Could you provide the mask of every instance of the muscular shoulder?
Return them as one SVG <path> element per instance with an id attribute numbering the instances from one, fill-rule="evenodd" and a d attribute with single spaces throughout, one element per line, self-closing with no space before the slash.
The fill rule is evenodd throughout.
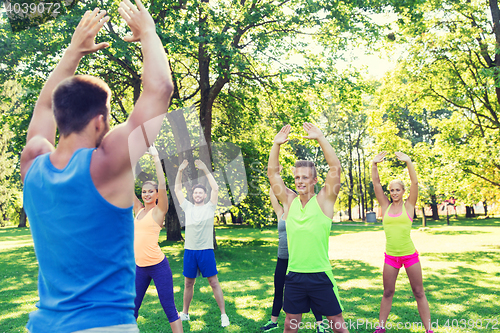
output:
<path id="1" fill-rule="evenodd" d="M 24 181 L 25 176 L 27 172 L 32 164 L 35 158 L 46 153 L 53 152 L 55 148 L 47 139 L 41 136 L 35 136 L 27 143 L 21 155 L 20 167 L 21 171 L 21 180 Z"/>

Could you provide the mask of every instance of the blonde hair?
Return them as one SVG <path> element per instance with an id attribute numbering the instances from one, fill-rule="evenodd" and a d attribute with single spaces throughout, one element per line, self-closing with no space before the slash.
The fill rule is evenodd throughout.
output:
<path id="1" fill-rule="evenodd" d="M 389 188 L 391 188 L 391 185 L 394 184 L 398 184 L 403 188 L 401 189 L 405 190 L 405 186 L 403 182 L 399 179 L 394 179 L 396 180 L 392 180 L 389 184 Z"/>
<path id="2" fill-rule="evenodd" d="M 316 168 L 314 162 L 306 160 L 297 160 L 295 164 L 295 168 L 303 167 L 307 167 L 312 169 L 312 174 L 313 178 L 315 178 L 317 177 L 317 173 Z"/>

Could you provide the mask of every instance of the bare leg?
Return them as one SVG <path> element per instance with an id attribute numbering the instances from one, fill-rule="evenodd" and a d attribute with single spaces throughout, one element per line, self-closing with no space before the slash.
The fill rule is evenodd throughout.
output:
<path id="1" fill-rule="evenodd" d="M 298 331 L 299 325 L 301 321 L 302 315 L 303 314 L 292 314 L 286 313 L 285 323 L 284 328 L 284 333 L 297 333 Z"/>
<path id="2" fill-rule="evenodd" d="M 217 275 L 213 275 L 215 276 L 208 277 L 207 279 L 209 283 L 212 288 L 214 295 L 214 296 L 222 314 L 225 314 L 225 304 L 223 295 L 222 290 L 219 283 Z"/>
<path id="3" fill-rule="evenodd" d="M 424 326 L 426 330 L 430 330 L 431 320 L 430 311 L 427 299 L 424 291 L 422 275 L 421 266 L 420 262 L 405 268 L 410 281 L 413 293 L 417 302 L 418 311 Z"/>
<path id="4" fill-rule="evenodd" d="M 183 328 L 181 319 L 179 317 L 179 319 L 175 321 L 170 323 L 171 328 L 173 333 L 183 333 Z"/>
<path id="5" fill-rule="evenodd" d="M 330 327 L 334 332 L 339 333 L 349 333 L 347 329 L 347 327 L 343 318 L 342 313 L 338 314 L 340 315 L 332 316 L 327 316 L 327 317 Z"/>
<path id="6" fill-rule="evenodd" d="M 381 302 L 380 312 L 379 317 L 379 327 L 385 327 L 392 305 L 393 298 L 395 291 L 395 286 L 397 278 L 399 271 L 400 270 L 384 262 L 383 275 L 383 283 L 384 289 L 383 296 Z"/>
<path id="7" fill-rule="evenodd" d="M 183 313 L 188 314 L 189 308 L 193 297 L 194 291 L 195 278 L 191 278 L 185 277 L 185 286 L 183 298 Z"/>

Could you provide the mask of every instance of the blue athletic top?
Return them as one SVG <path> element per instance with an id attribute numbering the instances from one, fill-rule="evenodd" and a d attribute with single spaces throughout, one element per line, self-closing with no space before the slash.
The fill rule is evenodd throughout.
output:
<path id="1" fill-rule="evenodd" d="M 64 333 L 96 327 L 135 323 L 134 312 L 135 284 L 135 267 L 133 243 L 134 231 L 132 208 L 120 208 L 111 204 L 101 196 L 95 187 L 90 174 L 90 162 L 94 149 L 81 149 L 76 151 L 64 169 L 57 169 L 52 164 L 48 153 L 37 157 L 26 174 L 24 185 L 24 205 L 29 221 L 37 259 L 39 264 L 38 287 L 39 295 L 38 310 L 31 313 L 27 326 L 31 333 L 48 332 Z"/>

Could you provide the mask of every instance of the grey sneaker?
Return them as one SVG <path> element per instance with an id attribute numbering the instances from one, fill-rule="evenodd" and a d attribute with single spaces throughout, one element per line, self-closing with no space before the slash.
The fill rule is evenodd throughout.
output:
<path id="1" fill-rule="evenodd" d="M 186 314 L 182 312 L 178 314 L 180 315 L 179 316 L 181 320 L 182 321 L 189 321 L 190 319 L 189 314 Z"/>

